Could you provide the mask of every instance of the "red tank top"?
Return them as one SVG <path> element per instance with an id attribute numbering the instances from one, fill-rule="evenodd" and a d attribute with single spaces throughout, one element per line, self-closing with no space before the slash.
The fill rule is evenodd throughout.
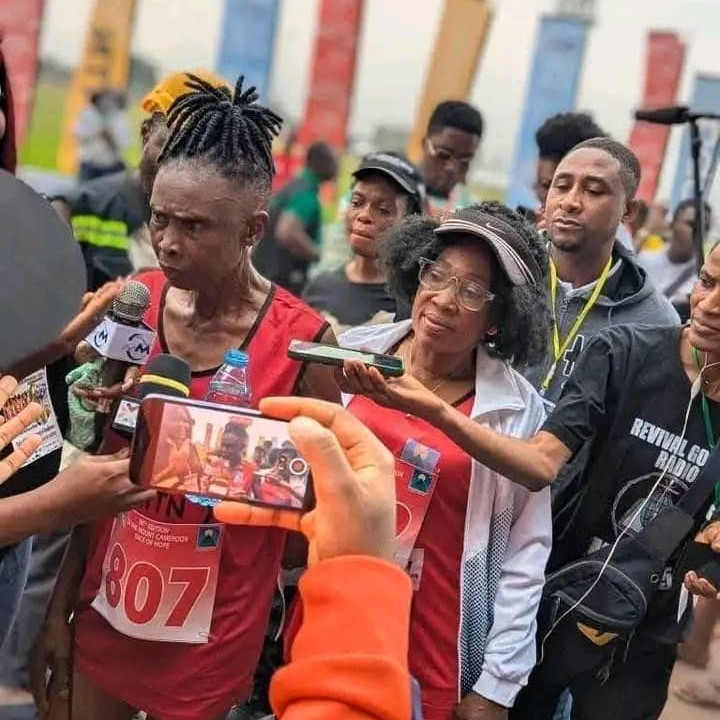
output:
<path id="1" fill-rule="evenodd" d="M 438 429 L 424 421 L 397 411 L 381 407 L 363 396 L 355 396 L 348 409 L 374 432 L 396 458 L 402 458 L 410 440 L 424 448 L 425 457 L 438 475 L 437 484 L 415 543 L 413 574 L 420 572 L 419 585 L 414 592 L 410 626 L 409 659 L 410 671 L 420 684 L 423 707 L 423 717 L 427 720 L 450 720 L 459 700 L 458 638 L 461 597 L 460 588 L 460 574 L 465 532 L 465 521 L 471 471 L 471 458 Z M 468 416 L 473 406 L 473 395 L 456 404 L 458 411 Z"/>
<path id="2" fill-rule="evenodd" d="M 225 526 L 222 543 L 216 594 L 209 639 L 204 645 L 137 640 L 115 631 L 90 605 L 98 591 L 113 521 L 109 519 L 95 524 L 75 618 L 75 662 L 77 668 L 105 691 L 160 720 L 205 720 L 221 715 L 235 700 L 247 698 L 263 643 L 272 596 L 277 579 L 286 535 L 282 530 Z M 327 326 L 321 317 L 302 302 L 280 288 L 274 287 L 242 347 L 250 356 L 249 372 L 254 403 L 267 395 L 291 395 L 296 391 L 302 365 L 286 356 L 290 339 L 317 341 Z M 141 509 L 142 514 L 165 524 L 202 524 L 214 522 L 211 512 L 178 496 L 160 495 L 150 506 Z M 159 333 L 150 356 L 168 351 L 163 333 L 163 311 L 168 282 L 159 270 L 138 277 L 150 289 L 152 302 L 144 320 Z M 203 399 L 215 369 L 193 374 L 190 396 Z"/>

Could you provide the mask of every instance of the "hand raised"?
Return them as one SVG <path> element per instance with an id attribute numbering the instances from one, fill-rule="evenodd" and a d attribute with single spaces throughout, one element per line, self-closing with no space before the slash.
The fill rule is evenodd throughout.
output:
<path id="1" fill-rule="evenodd" d="M 389 559 L 393 556 L 395 533 L 395 494 L 393 457 L 381 442 L 358 420 L 338 405 L 308 398 L 267 398 L 260 403 L 260 409 L 264 414 L 290 421 L 290 434 L 297 448 L 311 466 L 317 507 L 304 515 L 296 511 L 274 509 L 233 502 L 223 502 L 214 509 L 217 519 L 226 523 L 282 527 L 303 532 L 309 540 L 309 563 L 344 555 L 367 555 Z"/>

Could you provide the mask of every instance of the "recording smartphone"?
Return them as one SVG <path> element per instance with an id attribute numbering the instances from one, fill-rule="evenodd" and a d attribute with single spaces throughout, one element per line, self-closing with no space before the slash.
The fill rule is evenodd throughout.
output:
<path id="1" fill-rule="evenodd" d="M 336 366 L 342 366 L 345 360 L 359 360 L 368 366 L 377 368 L 386 377 L 398 377 L 404 375 L 404 364 L 402 359 L 395 356 L 354 350 L 298 340 L 292 340 L 288 348 L 288 357 L 298 360 Z"/>
<path id="2" fill-rule="evenodd" d="M 253 410 L 159 395 L 148 395 L 140 405 L 130 459 L 130 477 L 137 485 L 170 493 L 189 494 L 218 499 L 240 501 L 267 507 L 297 510 L 307 509 L 311 501 L 310 475 L 308 463 L 298 452 L 289 436 L 288 422 L 267 417 Z"/>

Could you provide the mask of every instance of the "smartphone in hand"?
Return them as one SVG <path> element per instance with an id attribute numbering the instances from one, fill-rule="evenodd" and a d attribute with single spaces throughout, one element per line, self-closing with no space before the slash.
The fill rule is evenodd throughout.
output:
<path id="1" fill-rule="evenodd" d="M 292 340 L 288 348 L 288 357 L 306 362 L 312 362 L 341 367 L 345 360 L 360 360 L 366 365 L 378 369 L 385 377 L 398 377 L 404 375 L 404 364 L 402 359 L 391 355 L 360 351 L 298 340 Z"/>
<path id="2" fill-rule="evenodd" d="M 308 463 L 298 452 L 288 434 L 289 422 L 266 417 L 254 410 L 160 395 L 149 395 L 141 402 L 131 454 L 130 477 L 137 485 L 170 493 L 189 494 L 285 509 L 305 510 L 312 496 Z"/>

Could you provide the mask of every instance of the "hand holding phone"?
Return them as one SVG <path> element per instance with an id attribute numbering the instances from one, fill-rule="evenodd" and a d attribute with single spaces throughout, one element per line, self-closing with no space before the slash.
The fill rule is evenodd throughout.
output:
<path id="1" fill-rule="evenodd" d="M 288 422 L 264 416 L 254 410 L 166 396 L 151 395 L 142 400 L 133 444 L 130 473 L 133 480 L 142 487 L 150 487 L 164 492 L 238 501 L 297 512 L 305 507 L 309 497 L 309 465 L 297 450 L 289 434 Z"/>
<path id="2" fill-rule="evenodd" d="M 214 509 L 216 519 L 229 524 L 281 527 L 303 532 L 309 540 L 309 563 L 345 555 L 368 555 L 390 560 L 393 556 L 395 541 L 395 494 L 394 459 L 388 449 L 357 419 L 338 405 L 313 399 L 297 398 L 267 398 L 259 404 L 263 413 L 289 422 L 290 435 L 298 450 L 309 461 L 317 504 L 313 510 L 303 515 L 283 510 L 270 509 L 239 503 L 223 502 Z"/>
<path id="3" fill-rule="evenodd" d="M 343 393 L 365 396 L 381 406 L 418 417 L 432 423 L 436 421 L 443 403 L 434 392 L 408 373 L 398 378 L 385 378 L 375 367 L 368 367 L 362 363 L 354 360 L 344 362 L 343 371 L 336 371 L 336 382 Z"/>
<path id="4" fill-rule="evenodd" d="M 342 367 L 345 360 L 357 360 L 370 367 L 375 367 L 384 377 L 400 377 L 405 373 L 403 359 L 391 355 L 353 350 L 330 345 L 326 345 L 298 340 L 292 340 L 288 348 L 288 357 L 306 362 L 313 362 L 333 366 Z"/>

